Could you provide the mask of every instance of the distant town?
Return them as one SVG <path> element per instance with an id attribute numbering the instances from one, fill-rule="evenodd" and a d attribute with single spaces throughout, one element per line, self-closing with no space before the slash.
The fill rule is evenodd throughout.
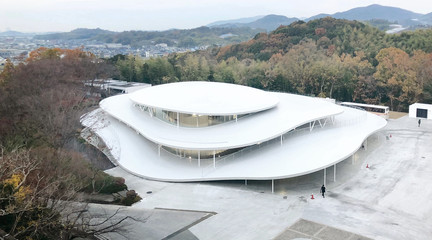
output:
<path id="1" fill-rule="evenodd" d="M 6 59 L 10 59 L 15 65 L 25 60 L 30 52 L 41 47 L 52 48 L 73 49 L 83 47 L 83 50 L 91 52 L 101 58 L 109 58 L 119 54 L 127 55 L 130 54 L 136 55 L 145 58 L 168 55 L 169 53 L 193 51 L 206 49 L 209 46 L 199 46 L 188 48 L 184 48 L 169 46 L 165 43 L 158 43 L 153 45 L 143 46 L 140 48 L 132 47 L 129 45 L 125 45 L 118 43 L 105 43 L 92 40 L 39 40 L 32 37 L 34 36 L 0 36 L 0 65 L 4 65 Z"/>

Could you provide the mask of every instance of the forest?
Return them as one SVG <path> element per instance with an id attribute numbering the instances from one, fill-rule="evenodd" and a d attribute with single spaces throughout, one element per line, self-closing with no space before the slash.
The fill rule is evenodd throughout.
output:
<path id="1" fill-rule="evenodd" d="M 237 44 L 202 51 L 174 54 L 164 57 L 145 59 L 134 56 L 116 56 L 108 60 L 119 70 L 112 77 L 124 80 L 150 83 L 154 85 L 180 81 L 216 81 L 246 85 L 270 91 L 276 91 L 315 96 L 334 98 L 339 101 L 350 101 L 389 106 L 392 111 L 407 111 L 410 104 L 417 102 L 432 103 L 432 29 L 419 30 L 390 35 L 361 22 L 336 19 L 328 17 L 307 22 L 297 21 L 288 26 L 282 26 L 269 34 L 259 33 L 251 40 Z"/>

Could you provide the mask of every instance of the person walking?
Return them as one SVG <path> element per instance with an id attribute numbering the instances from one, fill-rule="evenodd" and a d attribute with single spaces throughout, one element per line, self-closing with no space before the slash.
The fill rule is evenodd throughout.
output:
<path id="1" fill-rule="evenodd" d="M 326 189 L 324 185 L 322 185 L 320 192 L 320 194 L 321 192 L 324 199 L 325 197 L 325 193 Z"/>
<path id="2" fill-rule="evenodd" d="M 419 119 L 418 122 L 418 127 L 420 127 L 421 123 L 421 119 Z"/>

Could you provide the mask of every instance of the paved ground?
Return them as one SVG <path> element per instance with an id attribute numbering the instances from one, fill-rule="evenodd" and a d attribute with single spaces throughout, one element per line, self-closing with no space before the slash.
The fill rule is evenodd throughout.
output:
<path id="1" fill-rule="evenodd" d="M 198 240 L 188 229 L 193 226 L 215 215 L 215 213 L 210 212 L 188 211 L 173 209 L 139 209 L 127 207 L 120 207 L 112 205 L 106 205 L 92 204 L 89 213 L 92 217 L 92 223 L 103 223 L 99 226 L 99 230 L 110 225 L 115 225 L 120 222 L 119 228 L 115 227 L 116 230 L 102 235 L 103 238 L 119 240 L 140 239 L 152 240 L 171 239 Z M 123 221 L 124 216 L 130 217 Z M 111 215 L 111 219 L 106 217 Z"/>
<path id="2" fill-rule="evenodd" d="M 417 128 L 417 120 L 406 117 L 390 119 L 386 128 L 370 138 L 365 150 L 360 150 L 353 159 L 348 159 L 337 166 L 337 180 L 333 183 L 333 166 L 327 170 L 327 186 L 328 194 L 326 198 L 318 197 L 319 188 L 323 181 L 323 171 L 298 178 L 276 181 L 274 194 L 271 194 L 271 181 L 248 181 L 247 185 L 242 181 L 203 183 L 167 183 L 144 180 L 131 175 L 118 168 L 108 170 L 110 174 L 125 177 L 128 186 L 143 196 L 143 200 L 130 208 L 131 212 L 150 211 L 156 208 L 162 208 L 209 212 L 215 212 L 215 214 L 199 222 L 203 215 L 196 216 L 193 220 L 182 222 L 181 213 L 175 221 L 163 221 L 151 225 L 148 221 L 142 225 L 138 224 L 132 228 L 140 228 L 146 225 L 155 231 L 143 231 L 139 239 L 155 239 L 160 224 L 167 228 L 172 224 L 177 224 L 171 231 L 176 234 L 168 239 L 339 239 L 335 237 L 348 236 L 342 239 L 429 239 L 432 234 L 432 200 L 432 187 L 428 187 L 432 181 L 432 149 L 430 145 L 432 141 L 432 121 L 422 121 L 422 126 Z M 307 237 L 294 235 L 290 237 L 292 233 L 303 234 Z M 316 199 L 309 199 L 313 192 Z M 306 228 L 299 228 L 309 222 Z M 152 190 L 152 194 L 145 193 Z M 366 168 L 367 163 L 371 168 Z"/>
<path id="3" fill-rule="evenodd" d="M 274 240 L 285 240 L 300 239 L 323 240 L 371 240 L 371 239 L 352 233 L 335 228 L 302 219 L 301 219 L 291 226 L 278 236 Z"/>

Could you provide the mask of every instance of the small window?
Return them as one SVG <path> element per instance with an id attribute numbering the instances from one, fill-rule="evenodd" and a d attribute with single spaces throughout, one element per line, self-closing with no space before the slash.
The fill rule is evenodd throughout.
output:
<path id="1" fill-rule="evenodd" d="M 417 108 L 416 117 L 421 118 L 428 118 L 428 111 L 427 109 L 423 109 Z"/>

